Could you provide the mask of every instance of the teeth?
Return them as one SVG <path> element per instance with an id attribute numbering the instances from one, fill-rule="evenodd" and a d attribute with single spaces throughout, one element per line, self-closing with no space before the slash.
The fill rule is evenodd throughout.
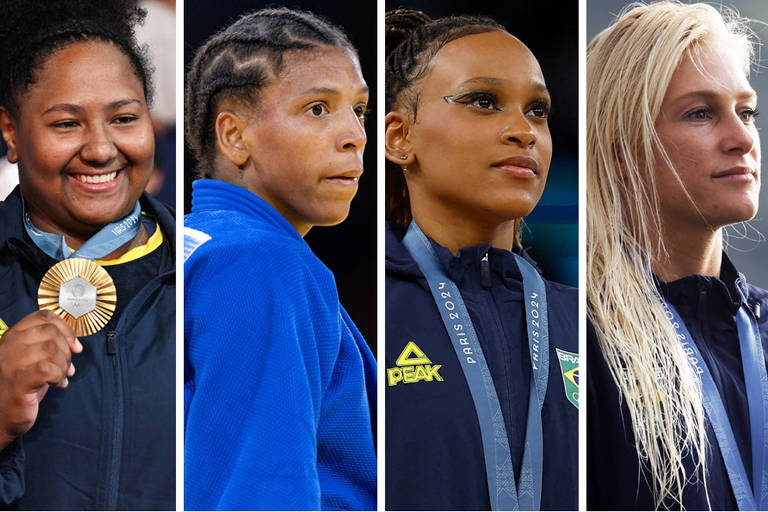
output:
<path id="1" fill-rule="evenodd" d="M 117 171 L 106 174 L 98 175 L 87 175 L 81 174 L 75 175 L 76 179 L 77 179 L 83 183 L 95 184 L 111 182 L 115 179 L 117 175 Z"/>

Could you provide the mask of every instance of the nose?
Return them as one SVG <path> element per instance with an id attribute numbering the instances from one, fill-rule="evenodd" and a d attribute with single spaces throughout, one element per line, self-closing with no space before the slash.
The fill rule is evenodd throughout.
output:
<path id="1" fill-rule="evenodd" d="M 744 154 L 749 153 L 754 150 L 759 141 L 759 136 L 753 122 L 746 123 L 738 112 L 735 112 L 727 117 L 727 122 L 723 123 L 721 141 L 721 146 L 723 150 L 729 153 Z"/>
<path id="2" fill-rule="evenodd" d="M 359 151 L 363 149 L 367 141 L 367 137 L 364 129 L 363 122 L 353 109 L 349 109 L 347 113 L 343 118 L 342 124 L 336 142 L 336 149 L 339 151 Z"/>
<path id="3" fill-rule="evenodd" d="M 88 163 L 99 165 L 103 165 L 112 161 L 118 154 L 118 150 L 106 127 L 100 126 L 92 126 L 86 133 L 87 138 L 80 151 L 81 158 Z"/>
<path id="4" fill-rule="evenodd" d="M 534 146 L 536 142 L 536 135 L 530 120 L 526 117 L 524 113 L 516 112 L 507 117 L 508 121 L 504 126 L 501 133 L 502 143 L 506 144 L 517 145 L 524 148 Z"/>

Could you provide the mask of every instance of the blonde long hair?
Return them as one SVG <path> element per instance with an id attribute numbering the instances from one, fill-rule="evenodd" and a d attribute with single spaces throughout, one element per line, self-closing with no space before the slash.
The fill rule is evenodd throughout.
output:
<path id="1" fill-rule="evenodd" d="M 720 12 L 707 4 L 686 4 L 664 1 L 647 5 L 637 3 L 627 6 L 615 23 L 596 36 L 587 48 L 587 281 L 588 315 L 594 326 L 602 352 L 631 417 L 637 452 L 654 492 L 657 508 L 670 502 L 682 505 L 683 488 L 701 471 L 706 485 L 707 471 L 705 418 L 699 381 L 691 369 L 675 333 L 662 308 L 651 271 L 652 264 L 666 258 L 655 176 L 659 160 L 664 163 L 683 186 L 654 128 L 668 85 L 682 58 L 689 54 L 695 63 L 704 47 L 725 43 L 742 60 L 747 74 L 752 55 L 752 31 L 733 11 Z M 697 465 L 693 474 L 686 474 L 682 461 L 690 453 Z"/>

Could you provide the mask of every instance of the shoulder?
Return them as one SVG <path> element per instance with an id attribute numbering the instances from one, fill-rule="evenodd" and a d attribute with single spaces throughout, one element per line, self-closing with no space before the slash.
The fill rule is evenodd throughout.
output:
<path id="1" fill-rule="evenodd" d="M 280 235 L 238 218 L 237 213 L 227 212 L 226 218 L 202 218 L 200 214 L 185 217 L 184 239 L 185 261 L 185 288 L 190 291 L 199 286 L 211 291 L 218 289 L 223 292 L 238 290 L 238 293 L 259 293 L 259 289 L 270 288 L 274 295 L 297 296 L 312 290 L 337 301 L 335 283 L 332 273 L 312 252 L 303 240 Z"/>
<path id="2" fill-rule="evenodd" d="M 13 236 L 19 237 L 23 229 L 23 225 L 21 221 L 23 210 L 19 187 L 17 187 L 2 201 L 0 201 L 0 221 L 0 240 L 5 240 Z"/>
<path id="3" fill-rule="evenodd" d="M 547 295 L 547 300 L 551 307 L 562 313 L 572 316 L 575 319 L 578 312 L 578 289 L 556 282 L 545 280 Z"/>

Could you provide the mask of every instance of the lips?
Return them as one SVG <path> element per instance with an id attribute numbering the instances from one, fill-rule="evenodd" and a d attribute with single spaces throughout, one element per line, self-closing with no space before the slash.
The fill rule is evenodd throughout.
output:
<path id="1" fill-rule="evenodd" d="M 111 171 L 102 171 L 83 173 L 74 172 L 67 174 L 75 185 L 90 192 L 105 192 L 112 189 L 120 180 L 126 167 L 122 167 Z"/>
<path id="2" fill-rule="evenodd" d="M 346 171 L 326 177 L 325 180 L 341 184 L 349 184 L 347 185 L 357 184 L 359 179 L 363 172 L 361 169 L 355 169 Z"/>
<path id="3" fill-rule="evenodd" d="M 756 170 L 753 169 L 747 166 L 738 166 L 716 172 L 711 175 L 712 179 L 731 181 L 751 181 L 756 179 Z"/>
<path id="4" fill-rule="evenodd" d="M 536 160 L 532 158 L 523 156 L 513 156 L 492 164 L 492 167 L 496 168 L 515 178 L 528 179 L 536 177 L 538 174 L 538 164 Z"/>

